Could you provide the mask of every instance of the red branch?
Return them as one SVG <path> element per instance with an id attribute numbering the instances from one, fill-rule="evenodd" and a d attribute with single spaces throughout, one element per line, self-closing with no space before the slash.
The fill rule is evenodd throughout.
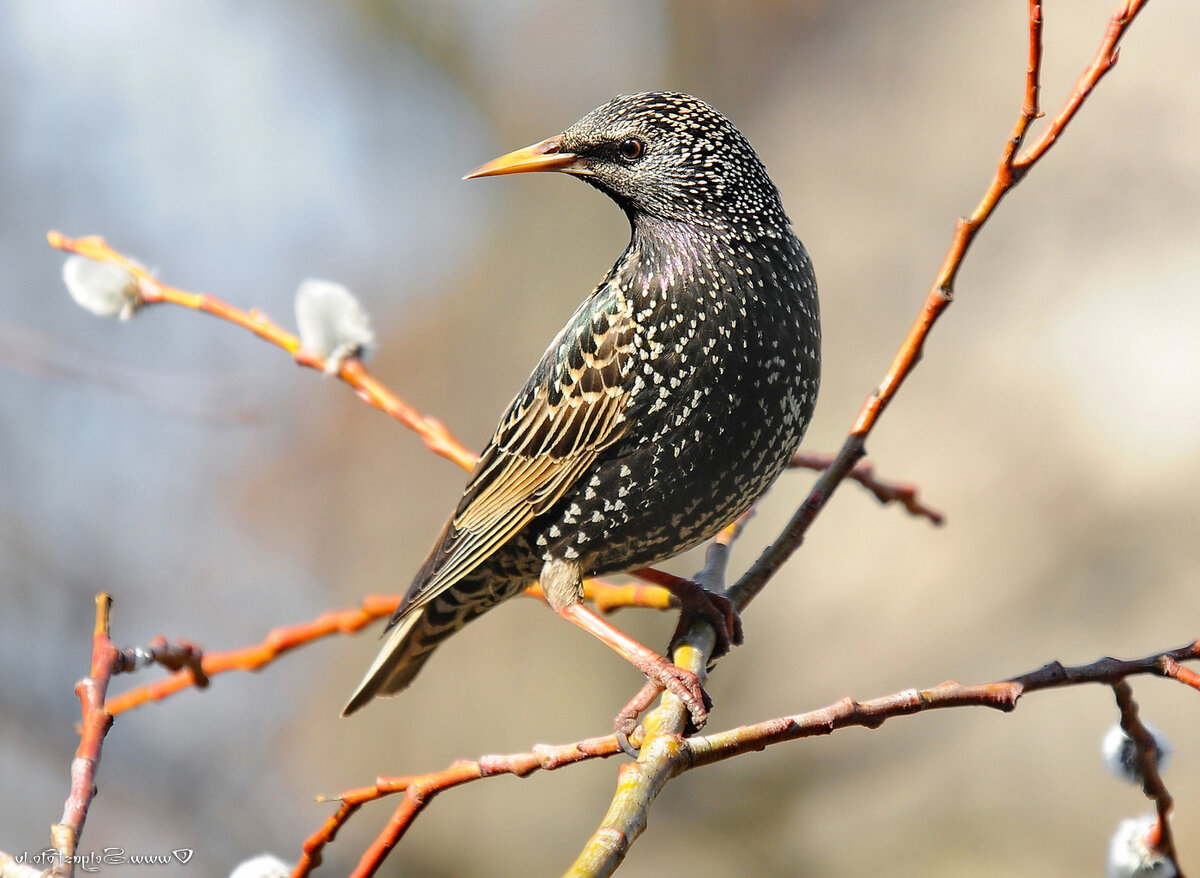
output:
<path id="1" fill-rule="evenodd" d="M 882 504 L 899 503 L 913 516 L 926 518 L 935 525 L 941 526 L 945 520 L 944 514 L 920 502 L 918 487 L 911 483 L 886 481 L 875 477 L 873 464 L 861 460 L 847 475 L 848 479 L 858 482 Z M 834 457 L 801 450 L 794 454 L 788 465 L 793 468 L 802 468 L 821 472 L 829 468 L 835 461 Z"/>
<path id="2" fill-rule="evenodd" d="M 990 218 L 1001 201 L 1058 140 L 1101 78 L 1115 65 L 1119 55 L 1117 47 L 1128 27 L 1148 0 L 1134 0 L 1122 3 L 1112 15 L 1104 37 L 1091 63 L 1077 81 L 1067 101 L 1035 142 L 1022 151 L 1030 125 L 1040 116 L 1039 99 L 1043 23 L 1041 5 L 1037 0 L 1029 0 L 1029 58 L 1024 99 L 1021 112 L 1002 153 L 1001 160 L 984 195 L 971 216 L 959 219 L 954 237 L 923 308 L 882 382 L 863 407 L 851 431 L 852 436 L 865 437 L 921 357 L 925 340 L 940 315 L 952 300 L 955 280 L 966 255 L 978 232 Z"/>
<path id="3" fill-rule="evenodd" d="M 297 648 L 330 636 L 354 634 L 375 620 L 390 616 L 400 603 L 399 595 L 368 595 L 358 607 L 324 613 L 311 621 L 274 629 L 258 644 L 233 650 L 205 653 L 187 641 L 171 644 L 159 637 L 147 648 L 128 649 L 119 653 L 120 671 L 133 670 L 136 666 L 153 662 L 175 672 L 171 676 L 135 687 L 108 700 L 105 707 L 113 716 L 148 702 L 159 701 L 184 689 L 207 686 L 209 677 L 231 671 L 256 671 Z M 664 610 L 676 605 L 668 591 L 658 586 L 635 584 L 618 585 L 598 580 L 585 580 L 584 598 L 593 602 L 599 611 L 607 613 L 619 608 L 636 607 Z M 526 590 L 527 595 L 544 600 L 540 588 L 533 586 Z"/>
<path id="4" fill-rule="evenodd" d="M 730 589 L 729 596 L 740 609 L 753 600 L 779 568 L 802 543 L 810 525 L 865 453 L 865 442 L 881 415 L 922 357 L 925 342 L 935 323 L 953 300 L 955 279 L 972 243 L 1004 197 L 1045 154 L 1060 137 L 1101 78 L 1111 69 L 1118 59 L 1117 45 L 1147 0 L 1124 1 L 1112 15 L 1104 37 L 1090 65 L 1079 78 L 1069 98 L 1035 143 L 1021 151 L 1030 126 L 1040 115 L 1039 102 L 1043 20 L 1040 2 L 1029 0 L 1029 38 L 1028 67 L 1022 107 L 988 188 L 970 217 L 960 218 L 948 251 L 922 307 L 880 384 L 864 403 L 841 450 L 811 490 L 779 537 Z"/>
<path id="5" fill-rule="evenodd" d="M 1200 674 L 1182 666 L 1176 661 L 1168 656 L 1163 656 L 1162 667 L 1164 675 L 1200 691 Z"/>
<path id="6" fill-rule="evenodd" d="M 440 792 L 471 781 L 503 775 L 524 777 L 538 770 L 549 771 L 582 761 L 611 756 L 621 752 L 613 735 L 558 746 L 538 745 L 526 753 L 484 756 L 475 761 L 461 760 L 442 771 L 423 775 L 378 779 L 373 786 L 346 791 L 335 798 L 342 804 L 320 829 L 304 842 L 303 855 L 292 873 L 292 878 L 308 875 L 320 863 L 323 850 L 350 816 L 364 804 L 394 793 L 405 792 L 405 799 L 374 843 L 364 854 L 352 877 L 373 875 L 389 850 L 395 845 L 421 810 Z"/>
<path id="7" fill-rule="evenodd" d="M 1119 60 L 1119 44 L 1127 29 L 1149 0 L 1130 0 L 1117 7 L 1111 16 L 1105 35 L 1093 60 L 1078 79 L 1070 95 L 1058 114 L 1044 130 L 1034 143 L 1023 150 L 1012 164 L 1023 174 L 1055 144 L 1093 89 Z M 1026 107 L 1032 109 L 1034 116 L 1038 116 L 1038 82 L 1041 52 L 1041 4 L 1030 0 L 1030 63 L 1027 84 Z"/>
<path id="8" fill-rule="evenodd" d="M 110 624 L 111 596 L 102 593 L 95 596 L 96 613 L 93 637 L 93 648 L 90 675 L 76 683 L 75 691 L 81 703 L 82 719 L 79 744 L 71 768 L 71 787 L 60 822 L 51 827 L 51 841 L 61 860 L 53 872 L 58 876 L 69 878 L 74 874 L 74 857 L 89 809 L 96 793 L 96 779 L 103 742 L 114 718 L 105 708 L 105 697 L 112 675 L 120 668 L 122 657 L 110 640 Z"/>
<path id="9" fill-rule="evenodd" d="M 200 662 L 200 668 L 205 678 L 231 670 L 257 670 L 297 647 L 334 634 L 350 634 L 358 631 L 373 621 L 393 613 L 400 599 L 396 596 L 372 595 L 365 597 L 360 607 L 326 613 L 306 623 L 273 629 L 262 642 L 254 646 L 204 655 Z M 189 667 L 163 679 L 137 687 L 110 699 L 105 707 L 114 716 L 140 704 L 160 700 L 181 690 L 200 684 L 193 668 Z"/>
<path id="10" fill-rule="evenodd" d="M 135 278 L 144 304 L 170 303 L 215 316 L 240 326 L 290 353 L 299 365 L 325 371 L 326 361 L 302 349 L 298 337 L 284 329 L 257 310 L 244 311 L 212 295 L 188 292 L 162 283 L 139 264 L 111 248 L 102 237 L 94 236 L 72 239 L 52 230 L 47 237 L 52 247 L 123 268 Z M 470 471 L 478 457 L 466 448 L 438 421 L 414 410 L 370 375 L 359 360 L 351 357 L 342 363 L 337 374 L 368 403 L 390 415 L 418 434 L 429 449 Z"/>
<path id="11" fill-rule="evenodd" d="M 600 579 L 586 579 L 583 584 L 583 599 L 592 603 L 600 613 L 609 613 L 618 609 L 634 607 L 663 610 L 678 606 L 678 601 L 666 589 L 656 585 L 637 583 L 616 584 Z M 544 601 L 545 597 L 539 584 L 535 584 L 524 590 L 524 595 Z"/>
<path id="12" fill-rule="evenodd" d="M 203 667 L 203 651 L 197 646 L 187 641 L 181 640 L 171 644 L 160 636 L 151 641 L 148 647 L 138 647 L 123 649 L 118 653 L 116 670 L 121 673 L 130 672 L 147 665 L 157 664 L 172 672 L 186 671 L 192 676 L 196 687 L 205 689 L 210 681 Z"/>
<path id="13" fill-rule="evenodd" d="M 969 685 L 948 681 L 926 690 L 911 689 L 862 703 L 846 698 L 825 709 L 790 717 L 785 717 L 720 733 L 686 739 L 683 743 L 694 748 L 688 767 L 709 764 L 789 740 L 827 734 L 848 726 L 878 727 L 888 719 L 937 709 L 967 706 L 984 706 L 1006 712 L 1014 710 L 1022 696 L 1038 691 L 1088 684 L 1114 685 L 1130 676 L 1141 675 L 1165 676 L 1164 660 L 1179 662 L 1200 660 L 1200 639 L 1180 648 L 1132 660 L 1123 660 L 1107 657 L 1082 666 L 1065 666 L 1056 661 L 1031 672 L 1001 682 L 979 685 Z"/>
<path id="14" fill-rule="evenodd" d="M 1090 664 L 1070 667 L 1054 661 L 1032 672 L 995 683 L 968 686 L 951 680 L 925 690 L 910 689 L 860 703 L 848 697 L 821 709 L 710 734 L 674 740 L 676 773 L 710 764 L 787 741 L 828 734 L 851 725 L 875 729 L 889 719 L 945 708 L 979 706 L 1012 712 L 1023 695 L 1042 690 L 1099 683 L 1116 686 L 1127 677 L 1137 675 L 1174 676 L 1170 669 L 1180 662 L 1200 659 L 1200 639 L 1177 649 L 1132 660 L 1104 658 Z M 349 790 L 336 797 L 341 807 L 303 844 L 304 853 L 291 877 L 307 876 L 320 863 L 322 851 L 348 819 L 365 804 L 402 791 L 406 796 L 351 875 L 356 878 L 372 875 L 422 810 L 438 793 L 474 781 L 505 774 L 523 777 L 537 770 L 552 770 L 573 763 L 614 755 L 621 751 L 614 735 L 555 746 L 541 745 L 526 753 L 482 757 L 473 761 L 459 761 L 440 771 L 421 775 L 379 778 L 373 786 Z"/>

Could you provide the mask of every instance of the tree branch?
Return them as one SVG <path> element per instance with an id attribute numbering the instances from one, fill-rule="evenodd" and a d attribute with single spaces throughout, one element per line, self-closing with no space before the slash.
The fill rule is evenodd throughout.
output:
<path id="1" fill-rule="evenodd" d="M 113 716 L 145 703 L 159 701 L 185 689 L 207 687 L 210 677 L 231 671 L 257 671 L 297 648 L 334 635 L 352 635 L 378 619 L 392 616 L 401 601 L 400 595 L 367 595 L 358 607 L 324 613 L 311 621 L 272 629 L 259 644 L 238 649 L 205 653 L 198 647 L 185 641 L 171 644 L 159 637 L 147 648 L 135 648 L 122 651 L 129 669 L 154 662 L 174 672 L 171 676 L 138 686 L 108 699 L 106 708 Z M 670 593 L 661 587 L 634 583 L 617 584 L 591 579 L 584 582 L 584 599 L 593 602 L 599 612 L 608 613 L 617 609 L 633 607 L 665 610 L 677 605 Z M 535 585 L 525 590 L 525 595 L 545 601 L 540 588 Z"/>
<path id="2" fill-rule="evenodd" d="M 96 612 L 90 675 L 77 683 L 75 689 L 81 704 L 82 719 L 79 744 L 71 768 L 71 787 L 60 822 L 51 827 L 51 842 L 60 859 L 52 871 L 55 876 L 73 878 L 75 866 L 74 858 L 85 821 L 96 792 L 96 779 L 103 742 L 114 718 L 104 707 L 105 697 L 112 675 L 120 669 L 121 655 L 113 646 L 110 637 L 110 615 L 112 598 L 104 593 L 95 596 Z"/>
<path id="3" fill-rule="evenodd" d="M 918 487 L 912 483 L 886 481 L 875 477 L 873 464 L 866 461 L 861 461 L 848 472 L 847 478 L 858 482 L 882 504 L 900 503 L 910 515 L 927 518 L 933 525 L 940 526 L 945 522 L 945 515 L 920 501 Z M 821 472 L 829 468 L 834 462 L 834 457 L 801 450 L 797 450 L 789 463 L 789 467 L 807 469 Z"/>
<path id="4" fill-rule="evenodd" d="M 1025 694 L 1094 683 L 1118 687 L 1127 677 L 1145 675 L 1173 678 L 1180 662 L 1200 660 L 1200 641 L 1131 661 L 1106 657 L 1085 665 L 1065 666 L 1055 660 L 1033 671 L 995 683 L 971 685 L 948 681 L 924 690 L 910 689 L 862 702 L 847 698 L 819 709 L 701 736 L 684 737 L 663 727 L 671 712 L 660 707 L 646 718 L 647 732 L 639 762 L 622 765 L 613 806 L 567 875 L 611 875 L 644 827 L 651 802 L 670 779 L 684 772 L 788 741 L 829 734 L 852 725 L 875 729 L 889 719 L 942 709 L 975 706 L 1011 713 Z M 555 746 L 539 745 L 525 753 L 485 756 L 476 760 L 456 762 L 441 771 L 420 775 L 379 778 L 372 786 L 349 790 L 332 799 L 341 806 L 304 844 L 304 853 L 291 878 L 306 876 L 319 865 L 323 849 L 362 805 L 402 792 L 406 796 L 353 874 L 356 878 L 372 874 L 434 796 L 453 787 L 503 774 L 524 777 L 538 770 L 548 771 L 621 752 L 614 735 Z M 670 695 L 663 702 L 675 701 L 673 713 L 682 721 L 687 711 Z M 724 549 L 716 549 L 714 566 L 719 566 Z"/>
<path id="5" fill-rule="evenodd" d="M 303 855 L 292 873 L 292 878 L 307 876 L 320 864 L 323 850 L 349 818 L 364 804 L 389 795 L 404 792 L 405 799 L 380 835 L 364 855 L 353 874 L 355 878 L 374 874 L 386 855 L 428 803 L 440 792 L 475 780 L 506 775 L 522 778 L 536 771 L 551 771 L 583 761 L 611 756 L 621 752 L 613 735 L 556 746 L 538 745 L 526 753 L 483 756 L 476 760 L 462 760 L 441 771 L 423 775 L 378 779 L 374 785 L 344 792 L 331 800 L 340 802 L 340 807 L 321 828 L 304 842 Z"/>
<path id="6" fill-rule="evenodd" d="M 709 764 L 786 741 L 827 734 L 850 725 L 876 729 L 888 719 L 940 709 L 969 706 L 986 707 L 1010 713 L 1023 696 L 1034 692 L 1090 684 L 1115 685 L 1130 676 L 1167 676 L 1163 669 L 1163 660 L 1194 661 L 1200 658 L 1200 639 L 1182 647 L 1132 660 L 1106 657 L 1085 665 L 1065 666 L 1056 661 L 1031 672 L 996 683 L 969 685 L 948 681 L 926 690 L 907 690 L 861 703 L 846 698 L 824 709 L 790 717 L 785 717 L 710 735 L 688 738 L 683 743 L 691 749 L 688 768 Z"/>
<path id="7" fill-rule="evenodd" d="M 1149 846 L 1176 866 L 1176 878 L 1184 878 L 1182 871 L 1178 869 L 1178 859 L 1169 818 L 1174 802 L 1162 779 L 1158 769 L 1158 746 L 1154 736 L 1141 721 L 1131 687 L 1125 678 L 1111 684 L 1121 714 L 1120 725 L 1134 745 L 1133 761 L 1137 776 L 1141 778 L 1144 793 L 1155 803 L 1157 819 L 1154 831 L 1155 837 Z M 1164 656 L 1159 659 L 1160 670 L 1164 668 L 1163 659 L 1175 660 Z"/>
<path id="8" fill-rule="evenodd" d="M 566 875 L 571 876 L 609 875 L 619 866 L 632 843 L 645 829 L 651 804 L 670 779 L 681 770 L 679 763 L 680 743 L 687 726 L 688 713 L 684 704 L 671 693 L 665 691 L 658 707 L 645 716 L 642 726 L 644 731 L 637 761 L 621 766 L 617 788 L 607 813 Z M 672 659 L 675 664 L 697 674 L 703 682 L 716 642 L 716 633 L 707 621 L 698 618 L 677 639 Z M 753 508 L 719 533 L 706 550 L 705 565 L 694 579 L 714 593 L 723 593 L 731 546 L 741 534 Z M 647 685 L 630 704 L 649 703 L 654 687 Z M 627 708 L 618 715 L 618 720 L 631 709 Z"/>
<path id="9" fill-rule="evenodd" d="M 331 635 L 355 633 L 375 620 L 390 615 L 399 603 L 399 596 L 371 595 L 365 598 L 359 607 L 322 614 L 313 620 L 296 625 L 275 628 L 257 645 L 226 651 L 208 653 L 200 659 L 199 668 L 203 676 L 199 677 L 193 667 L 186 667 L 168 677 L 137 687 L 108 700 L 106 707 L 111 714 L 115 715 L 147 702 L 158 701 L 186 688 L 207 685 L 207 678 L 233 670 L 252 671 L 262 668 L 294 649 Z"/>
<path id="10" fill-rule="evenodd" d="M 1080 77 L 1066 103 L 1036 143 L 1018 155 L 1030 126 L 1038 116 L 1043 22 L 1040 2 L 1029 1 L 1029 58 L 1024 96 L 1021 110 L 992 179 L 971 217 L 959 219 L 955 234 L 927 298 L 882 381 L 864 403 L 838 455 L 821 476 L 781 534 L 730 589 L 728 596 L 740 609 L 749 604 L 779 568 L 802 543 L 809 527 L 835 491 L 865 453 L 865 442 L 887 406 L 921 358 L 927 336 L 953 299 L 955 279 L 974 239 L 1006 195 L 1058 139 L 1102 77 L 1117 61 L 1117 46 L 1138 12 L 1145 6 L 1145 0 L 1122 3 L 1114 13 L 1093 61 Z"/>
<path id="11" fill-rule="evenodd" d="M 300 366 L 326 371 L 326 360 L 303 350 L 298 337 L 284 329 L 257 310 L 244 311 L 212 295 L 188 292 L 162 283 L 135 261 L 111 248 L 102 237 L 94 236 L 72 239 L 52 230 L 46 237 L 51 247 L 122 268 L 136 280 L 143 305 L 169 303 L 215 316 L 242 327 L 290 353 Z M 341 362 L 337 376 L 355 389 L 363 400 L 391 416 L 418 434 L 429 449 L 470 472 L 478 457 L 465 447 L 437 420 L 417 412 L 370 375 L 358 359 L 351 357 Z"/>

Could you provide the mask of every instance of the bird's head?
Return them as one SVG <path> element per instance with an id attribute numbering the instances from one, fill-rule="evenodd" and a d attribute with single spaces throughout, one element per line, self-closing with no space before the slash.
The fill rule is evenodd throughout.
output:
<path id="1" fill-rule="evenodd" d="M 659 219 L 719 229 L 770 232 L 787 224 L 778 193 L 750 144 L 728 119 L 701 100 L 681 93 L 653 92 L 619 96 L 584 116 L 561 134 L 497 158 L 468 174 L 467 178 L 536 171 L 558 171 L 576 175 L 608 194 L 625 210 L 635 225 L 643 219 Z"/>

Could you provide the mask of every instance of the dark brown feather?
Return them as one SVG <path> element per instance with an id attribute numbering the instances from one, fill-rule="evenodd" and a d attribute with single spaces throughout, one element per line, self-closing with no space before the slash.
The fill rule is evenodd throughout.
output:
<path id="1" fill-rule="evenodd" d="M 561 334 L 551 344 L 537 372 L 541 380 L 527 387 L 510 405 L 476 467 L 455 512 L 391 623 L 425 604 L 463 578 L 571 488 L 603 449 L 619 439 L 628 426 L 623 416 L 630 392 L 621 379 L 632 355 L 629 315 L 602 311 L 582 327 L 582 334 L 595 339 L 598 353 L 590 354 Z M 556 406 L 550 403 L 552 387 L 564 394 Z"/>

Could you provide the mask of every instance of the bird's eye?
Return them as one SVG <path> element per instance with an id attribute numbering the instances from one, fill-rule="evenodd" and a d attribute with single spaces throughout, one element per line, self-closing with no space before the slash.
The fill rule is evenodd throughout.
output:
<path id="1" fill-rule="evenodd" d="M 618 153 L 623 160 L 627 162 L 631 162 L 640 158 L 644 152 L 645 146 L 643 141 L 635 137 L 624 138 L 618 145 L 617 148 Z"/>

